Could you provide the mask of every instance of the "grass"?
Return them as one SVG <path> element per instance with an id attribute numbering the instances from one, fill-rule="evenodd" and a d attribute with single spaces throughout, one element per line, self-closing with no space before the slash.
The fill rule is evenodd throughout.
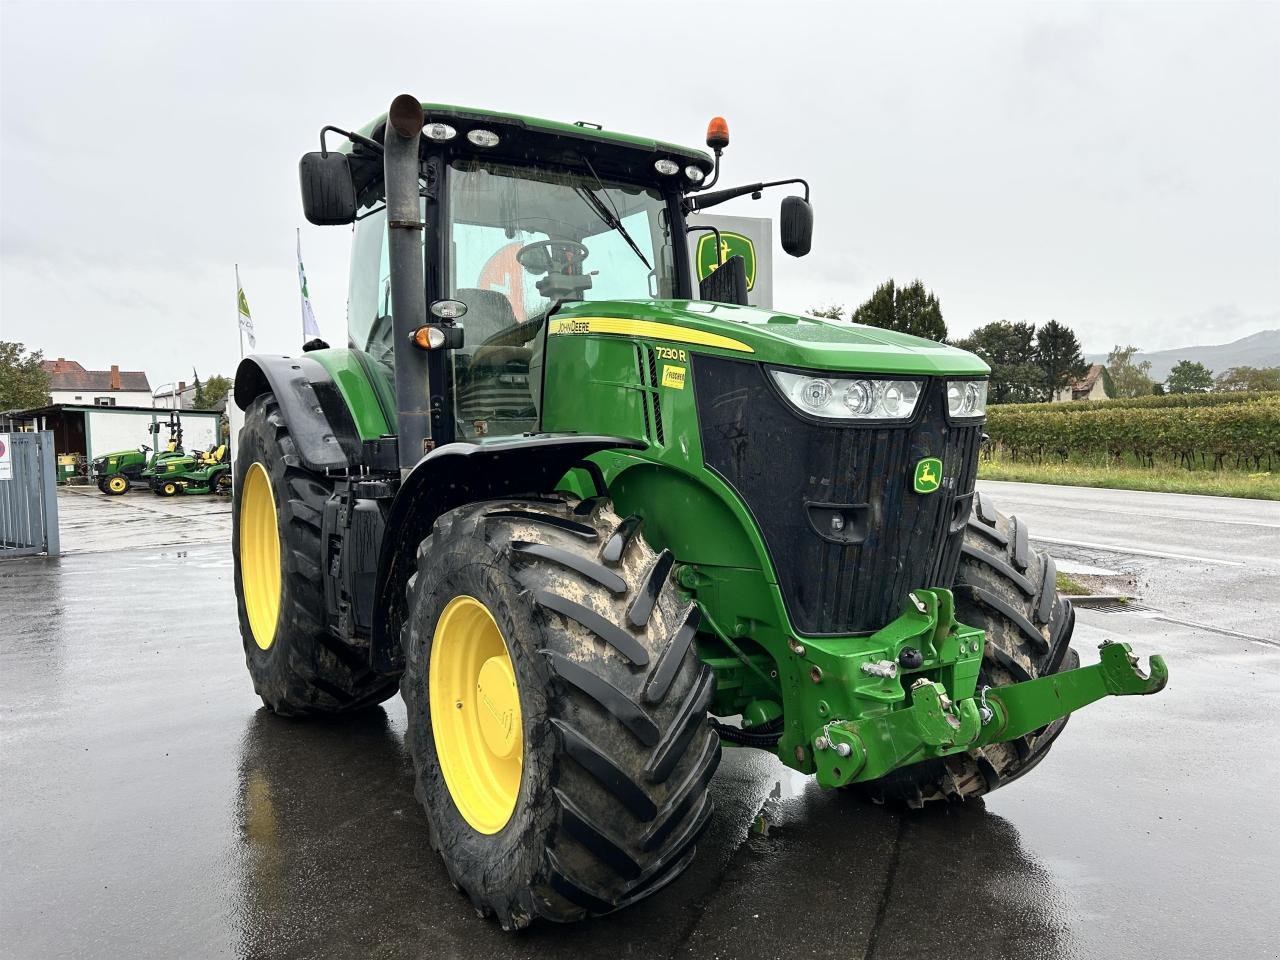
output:
<path id="1" fill-rule="evenodd" d="M 1126 465 L 1086 464 L 1073 462 L 1039 463 L 1009 460 L 998 453 L 994 459 L 980 461 L 979 479 L 998 480 L 1147 491 L 1280 500 L 1280 474 L 1237 471 L 1188 470 L 1179 466 L 1160 464 L 1153 468 Z"/>
<path id="2" fill-rule="evenodd" d="M 1072 578 L 1068 575 L 1061 572 L 1057 572 L 1056 577 L 1056 587 L 1058 591 L 1063 594 L 1074 596 L 1088 595 L 1093 593 L 1082 584 Z"/>

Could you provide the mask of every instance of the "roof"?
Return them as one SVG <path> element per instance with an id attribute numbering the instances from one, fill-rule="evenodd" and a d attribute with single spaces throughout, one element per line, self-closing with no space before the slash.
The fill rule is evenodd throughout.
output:
<path id="1" fill-rule="evenodd" d="M 46 360 L 41 363 L 50 378 L 50 389 L 59 391 L 76 390 L 107 392 L 152 392 L 146 372 L 121 370 L 117 367 L 101 371 L 87 370 L 77 361 L 59 358 L 55 360 Z"/>
<path id="2" fill-rule="evenodd" d="M 671 153 L 697 162 L 708 173 L 712 168 L 712 159 L 706 151 L 656 140 L 574 123 L 568 123 L 484 109 L 424 102 L 422 105 L 426 123 L 436 119 L 459 121 L 473 120 L 482 123 L 502 123 L 539 132 L 586 140 L 592 140 L 655 153 Z M 387 118 L 384 113 L 360 129 L 360 135 L 379 141 Z"/>
<path id="3" fill-rule="evenodd" d="M 1102 374 L 1104 368 L 1102 364 L 1091 364 L 1085 375 L 1071 384 L 1074 389 L 1087 391 L 1091 389 Z"/>
<path id="4" fill-rule="evenodd" d="M 1090 366 L 1083 377 L 1076 380 L 1069 385 L 1073 400 L 1087 399 L 1099 380 L 1105 373 L 1104 365 L 1095 363 Z"/>
<path id="5" fill-rule="evenodd" d="M 0 411 L 0 415 L 8 419 L 22 419 L 40 416 L 47 416 L 65 411 L 80 412 L 90 412 L 102 414 L 121 413 L 148 413 L 164 419 L 172 410 L 168 407 L 150 407 L 121 405 L 111 406 L 104 406 L 85 403 L 52 403 L 34 408 Z M 182 417 L 221 416 L 221 412 L 217 410 L 199 410 L 183 408 L 176 411 Z"/>

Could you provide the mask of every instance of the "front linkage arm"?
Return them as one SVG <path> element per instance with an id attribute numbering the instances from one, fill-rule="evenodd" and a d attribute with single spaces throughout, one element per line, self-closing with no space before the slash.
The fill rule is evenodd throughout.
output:
<path id="1" fill-rule="evenodd" d="M 1151 656 L 1149 673 L 1142 672 L 1129 644 L 1107 641 L 1100 646 L 1101 659 L 1097 664 L 996 688 L 984 687 L 974 695 L 954 701 L 943 682 L 920 676 L 908 690 L 908 703 L 856 720 L 832 719 L 812 739 L 819 783 L 828 787 L 876 779 L 905 764 L 1019 738 L 1106 696 L 1143 695 L 1159 692 L 1167 683 L 1168 671 L 1162 656 Z M 953 621 L 948 591 L 919 589 L 912 597 L 917 606 L 902 617 L 913 621 L 911 633 L 927 632 L 940 640 L 951 632 L 973 632 Z M 920 631 L 921 615 L 935 621 L 930 630 Z"/>

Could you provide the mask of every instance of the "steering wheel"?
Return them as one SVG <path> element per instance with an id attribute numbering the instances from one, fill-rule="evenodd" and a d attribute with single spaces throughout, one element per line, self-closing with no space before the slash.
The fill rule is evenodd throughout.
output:
<path id="1" fill-rule="evenodd" d="M 589 254 L 588 248 L 579 242 L 551 239 L 529 243 L 517 250 L 516 259 L 530 274 L 542 274 L 554 272 L 566 274 L 580 273 L 581 264 Z"/>

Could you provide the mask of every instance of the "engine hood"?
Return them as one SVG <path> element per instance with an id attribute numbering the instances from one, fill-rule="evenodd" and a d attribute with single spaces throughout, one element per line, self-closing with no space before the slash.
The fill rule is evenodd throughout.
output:
<path id="1" fill-rule="evenodd" d="M 550 334 L 612 334 L 688 345 L 696 349 L 773 364 L 837 372 L 979 376 L 989 373 L 987 364 L 971 353 L 933 341 L 878 328 L 825 319 L 701 301 L 631 300 L 577 303 L 560 308 L 551 320 Z"/>

